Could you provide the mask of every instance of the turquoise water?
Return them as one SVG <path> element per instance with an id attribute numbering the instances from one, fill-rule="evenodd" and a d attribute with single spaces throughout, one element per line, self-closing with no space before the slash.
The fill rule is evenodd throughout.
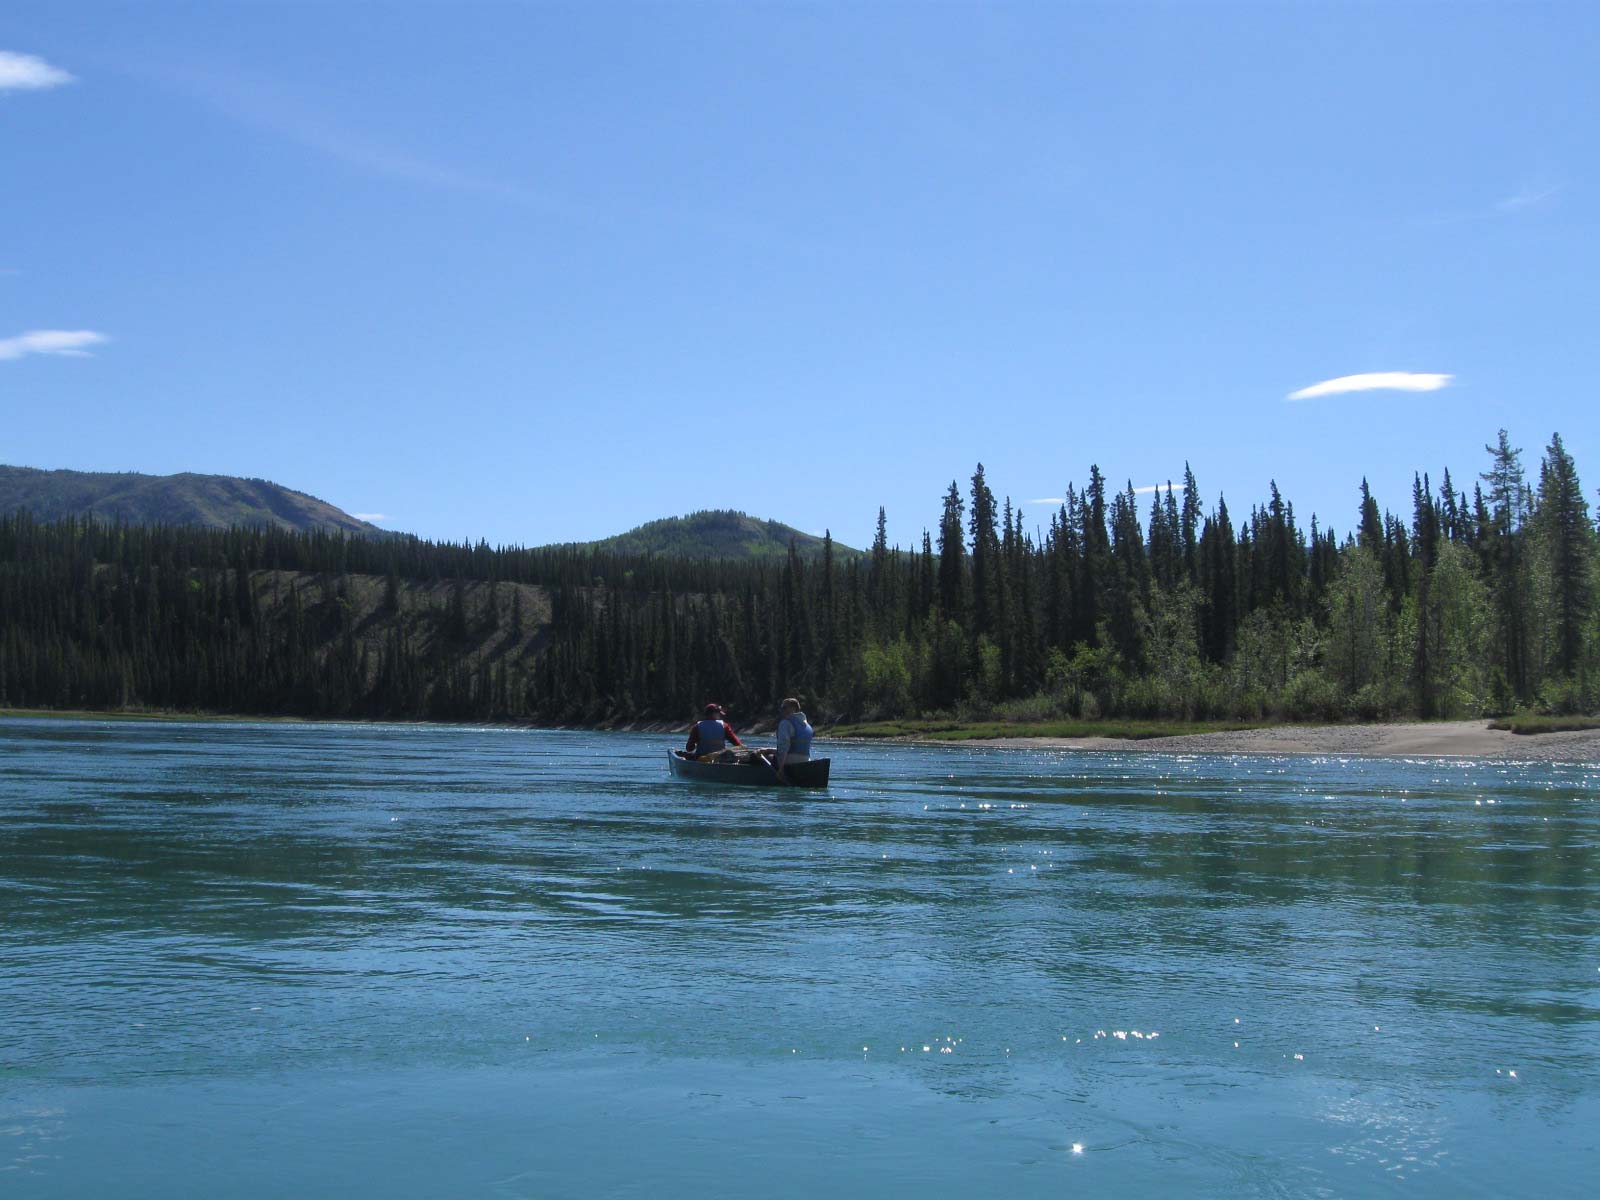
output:
<path id="1" fill-rule="evenodd" d="M 876 746 L 837 748 L 829 794 L 761 793 L 668 780 L 662 736 L 401 727 L 0 720 L 0 1194 L 10 1197 L 1118 1196 L 1589 1195 L 1600 1167 L 1600 765 L 1059 753 Z"/>

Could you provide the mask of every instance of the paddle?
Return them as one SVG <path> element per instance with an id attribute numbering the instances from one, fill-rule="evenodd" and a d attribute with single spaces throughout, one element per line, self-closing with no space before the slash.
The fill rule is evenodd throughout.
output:
<path id="1" fill-rule="evenodd" d="M 774 750 L 774 758 L 770 760 L 763 758 L 772 769 L 781 787 L 782 786 L 792 786 L 791 782 L 786 778 L 778 767 L 776 761 L 777 750 Z M 786 715 L 785 717 L 780 717 L 779 726 L 781 728 L 783 721 L 787 719 Z"/>
<path id="2" fill-rule="evenodd" d="M 789 781 L 778 768 L 774 759 L 768 759 L 762 755 L 758 755 L 773 771 L 776 779 L 781 786 L 793 786 L 790 780 Z"/>

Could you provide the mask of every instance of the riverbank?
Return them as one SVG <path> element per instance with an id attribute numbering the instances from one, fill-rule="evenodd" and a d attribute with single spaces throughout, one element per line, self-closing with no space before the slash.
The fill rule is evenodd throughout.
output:
<path id="1" fill-rule="evenodd" d="M 1063 734 L 1006 734 L 1002 723 L 966 726 L 923 722 L 818 728 L 818 737 L 835 742 L 866 741 L 942 744 L 963 743 L 998 748 L 1202 754 L 1237 754 L 1401 757 L 1434 756 L 1600 764 L 1600 728 L 1529 733 L 1492 728 L 1488 719 L 1328 725 L 1253 725 L 1217 722 L 1195 727 L 1168 721 L 1062 722 Z M 445 722 L 125 710 L 119 711 L 0 709 L 0 717 L 179 722 L 248 722 L 500 727 L 682 734 L 687 725 L 661 721 L 612 722 L 600 725 L 555 724 L 531 726 L 522 722 Z M 772 731 L 769 723 L 755 723 L 738 731 L 745 737 L 761 738 Z"/>
<path id="2" fill-rule="evenodd" d="M 1488 719 L 1475 720 L 1318 726 L 1288 725 L 1146 737 L 1136 741 L 1105 737 L 999 737 L 983 739 L 978 744 L 1000 747 L 1039 749 L 1105 750 L 1174 753 L 1405 757 L 1428 756 L 1514 759 L 1528 761 L 1600 763 L 1600 730 L 1592 729 L 1526 734 L 1491 728 Z"/>
<path id="3" fill-rule="evenodd" d="M 686 734 L 693 722 L 653 720 L 615 721 L 584 724 L 558 722 L 542 723 L 503 720 L 445 721 L 419 719 L 281 714 L 248 714 L 195 711 L 140 709 L 95 710 L 77 709 L 0 708 L 0 718 L 201 723 L 289 723 L 306 724 L 490 728 L 612 732 L 642 732 Z M 768 719 L 739 729 L 740 735 L 763 736 L 774 731 L 775 723 Z"/>

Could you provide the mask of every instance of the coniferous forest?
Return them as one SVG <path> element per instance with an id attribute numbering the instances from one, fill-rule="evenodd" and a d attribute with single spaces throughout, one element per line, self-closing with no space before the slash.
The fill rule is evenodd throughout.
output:
<path id="1" fill-rule="evenodd" d="M 826 722 L 946 714 L 962 719 L 1036 720 L 1109 717 L 1299 719 L 1469 716 L 1528 708 L 1567 714 L 1600 708 L 1600 544 L 1573 460 L 1555 435 L 1533 469 L 1503 433 L 1469 483 L 1418 475 L 1403 511 L 1388 509 L 1360 482 L 1349 533 L 1300 524 L 1275 482 L 1247 514 L 1219 499 L 1207 506 L 1194 474 L 1147 497 L 1110 489 L 1098 469 L 1033 533 L 1009 500 L 998 501 L 982 468 L 945 492 L 939 524 L 910 549 L 888 546 L 884 512 L 870 553 L 744 561 L 652 556 L 579 546 L 520 549 L 319 532 L 115 525 L 70 518 L 43 523 L 23 513 L 0 518 L 0 707 L 163 710 L 343 717 L 603 723 L 686 720 L 706 698 L 725 702 L 739 720 L 768 712 L 782 694 L 802 694 L 813 717 Z"/>

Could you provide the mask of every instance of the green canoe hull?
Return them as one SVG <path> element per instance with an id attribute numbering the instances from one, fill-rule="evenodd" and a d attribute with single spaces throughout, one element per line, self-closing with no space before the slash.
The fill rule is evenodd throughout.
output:
<path id="1" fill-rule="evenodd" d="M 786 765 L 784 775 L 786 782 L 781 782 L 766 763 L 731 763 L 701 762 L 684 758 L 681 751 L 668 751 L 669 770 L 674 777 L 714 783 L 771 788 L 785 787 L 824 788 L 828 785 L 830 758 L 815 759 Z"/>

